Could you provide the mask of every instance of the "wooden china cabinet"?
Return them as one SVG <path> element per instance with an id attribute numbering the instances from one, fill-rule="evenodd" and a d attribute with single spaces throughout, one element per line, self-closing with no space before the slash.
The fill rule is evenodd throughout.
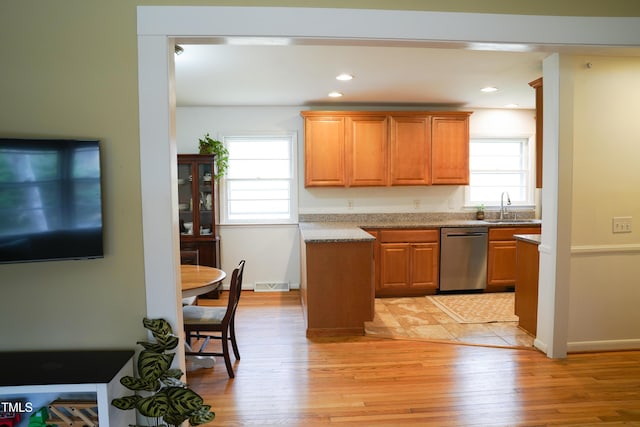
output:
<path id="1" fill-rule="evenodd" d="M 215 156 L 209 155 L 185 154 L 178 156 L 178 191 L 180 238 L 180 250 L 192 253 L 197 250 L 198 264 L 220 268 L 220 240 L 217 234 L 215 214 L 216 188 L 215 181 L 213 177 Z"/>

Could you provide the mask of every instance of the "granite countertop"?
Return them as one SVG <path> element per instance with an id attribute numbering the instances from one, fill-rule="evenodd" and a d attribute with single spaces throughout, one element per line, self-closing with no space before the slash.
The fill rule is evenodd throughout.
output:
<path id="1" fill-rule="evenodd" d="M 520 240 L 529 243 L 536 244 L 540 244 L 541 242 L 541 235 L 537 234 L 515 234 L 514 237 L 516 240 Z"/>
<path id="2" fill-rule="evenodd" d="M 499 222 L 471 219 L 469 214 L 447 214 L 432 213 L 428 214 L 377 214 L 369 215 L 365 214 L 347 215 L 308 215 L 299 223 L 299 227 L 303 241 L 308 242 L 334 242 L 357 241 L 372 241 L 376 239 L 362 228 L 404 228 L 408 229 L 415 228 L 468 227 L 474 226 L 497 227 L 507 227 L 533 225 L 541 224 L 540 220 L 532 219 L 504 220 Z"/>
<path id="3" fill-rule="evenodd" d="M 333 242 L 356 241 L 374 241 L 375 239 L 372 235 L 363 230 L 356 223 L 343 223 L 331 222 L 329 223 L 300 223 L 299 226 L 302 237 L 305 242 Z"/>

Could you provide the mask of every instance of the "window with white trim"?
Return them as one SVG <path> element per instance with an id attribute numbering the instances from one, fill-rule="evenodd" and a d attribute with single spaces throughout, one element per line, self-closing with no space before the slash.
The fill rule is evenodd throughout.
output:
<path id="1" fill-rule="evenodd" d="M 296 133 L 279 135 L 224 136 L 223 141 L 229 152 L 229 166 L 221 187 L 221 203 L 222 223 L 235 224 L 295 223 L 297 219 L 296 210 L 296 172 L 295 163 Z"/>
<path id="2" fill-rule="evenodd" d="M 500 197 L 503 192 L 508 192 L 513 205 L 533 205 L 533 182 L 531 149 L 533 148 L 528 138 L 470 138 L 470 184 L 466 193 L 466 206 L 473 206 L 483 205 L 490 206 L 500 205 Z"/>

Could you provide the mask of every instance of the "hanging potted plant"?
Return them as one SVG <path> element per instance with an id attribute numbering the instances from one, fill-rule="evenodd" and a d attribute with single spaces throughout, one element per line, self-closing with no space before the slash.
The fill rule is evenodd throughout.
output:
<path id="1" fill-rule="evenodd" d="M 203 138 L 199 139 L 199 154 L 215 155 L 215 162 L 216 168 L 213 178 L 217 180 L 225 174 L 228 167 L 229 154 L 227 149 L 221 141 L 212 139 L 208 133 Z"/>
<path id="2" fill-rule="evenodd" d="M 137 368 L 139 377 L 125 376 L 120 379 L 120 383 L 128 389 L 136 392 L 136 394 L 113 399 L 111 403 L 114 407 L 123 410 L 135 409 L 150 422 L 147 426 L 180 426 L 187 420 L 190 426 L 196 426 L 211 422 L 215 417 L 215 413 L 210 411 L 211 406 L 205 404 L 202 398 L 179 379 L 184 375 L 181 369 L 170 369 L 175 353 L 167 353 L 176 348 L 179 342 L 178 336 L 174 335 L 170 325 L 165 319 L 150 319 L 144 318 L 143 326 L 151 332 L 156 342 L 137 342 L 145 349 L 138 355 Z"/>

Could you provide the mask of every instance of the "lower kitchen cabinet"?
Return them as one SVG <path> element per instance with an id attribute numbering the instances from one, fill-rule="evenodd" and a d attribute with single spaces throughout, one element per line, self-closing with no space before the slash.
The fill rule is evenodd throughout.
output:
<path id="1" fill-rule="evenodd" d="M 436 293 L 438 286 L 439 242 L 439 231 L 431 229 L 427 230 L 380 230 L 378 234 L 377 263 L 380 267 L 376 269 L 376 297 L 393 297 L 423 295 Z"/>
<path id="2" fill-rule="evenodd" d="M 523 227 L 495 227 L 489 229 L 488 257 L 487 274 L 487 291 L 502 291 L 514 288 L 516 276 L 516 241 L 513 234 L 541 234 L 541 226 L 525 226 Z"/>
<path id="3" fill-rule="evenodd" d="M 378 228 L 365 230 L 376 238 L 373 249 L 375 297 L 398 297 L 434 294 L 439 290 L 440 233 L 438 228 L 430 229 L 403 229 Z M 522 225 L 524 226 L 490 227 L 487 260 L 487 292 L 498 292 L 514 289 L 516 278 L 516 241 L 513 234 L 541 234 L 541 225 Z"/>

